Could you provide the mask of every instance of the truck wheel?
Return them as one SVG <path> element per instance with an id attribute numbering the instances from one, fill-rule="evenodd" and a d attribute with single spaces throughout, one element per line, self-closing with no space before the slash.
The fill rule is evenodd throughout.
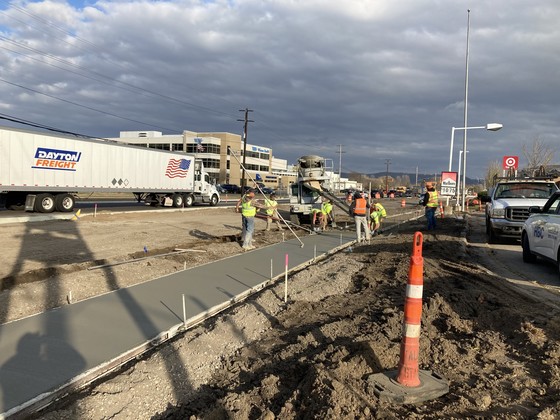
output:
<path id="1" fill-rule="evenodd" d="M 185 207 L 191 207 L 194 203 L 194 197 L 190 194 L 186 194 L 185 196 L 184 194 L 184 199 Z"/>
<path id="2" fill-rule="evenodd" d="M 499 242 L 499 237 L 495 232 L 490 225 L 487 225 L 487 240 L 489 244 L 495 244 Z"/>
<path id="3" fill-rule="evenodd" d="M 183 207 L 184 203 L 184 198 L 182 194 L 175 193 L 177 194 L 173 194 L 172 199 L 172 206 L 176 208 L 178 208 Z"/>
<path id="4" fill-rule="evenodd" d="M 55 200 L 53 195 L 49 193 L 41 193 L 36 196 L 34 210 L 41 213 L 50 213 L 54 211 L 55 207 Z"/>
<path id="5" fill-rule="evenodd" d="M 210 206 L 216 206 L 218 204 L 219 200 L 218 196 L 215 194 L 213 194 L 210 200 Z"/>
<path id="6" fill-rule="evenodd" d="M 55 207 L 56 211 L 63 212 L 72 212 L 74 208 L 75 202 L 75 200 L 73 196 L 69 194 L 65 193 L 61 194 L 57 194 L 55 197 Z"/>
<path id="7" fill-rule="evenodd" d="M 522 257 L 524 262 L 528 263 L 532 263 L 536 262 L 537 258 L 534 254 L 531 253 L 530 246 L 528 238 L 526 234 L 524 234 L 522 238 Z"/>

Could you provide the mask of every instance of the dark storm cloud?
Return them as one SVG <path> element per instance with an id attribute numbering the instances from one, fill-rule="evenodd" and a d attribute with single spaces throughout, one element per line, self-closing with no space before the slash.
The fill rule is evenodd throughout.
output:
<path id="1" fill-rule="evenodd" d="M 504 129 L 494 133 L 478 130 L 468 130 L 468 176 L 481 177 L 489 163 L 508 155 L 522 155 L 522 145 L 537 137 L 551 145 L 558 144 L 559 58 L 560 33 L 557 29 L 560 7 L 555 1 L 448 1 L 270 1 L 250 0 L 244 1 L 120 2 L 74 3 L 53 2 L 5 4 L 0 16 L 1 50 L 0 112 L 68 130 L 97 136 L 116 137 L 120 131 L 154 129 L 170 134 L 185 130 L 242 132 L 240 108 L 252 108 L 249 142 L 273 148 L 275 155 L 294 163 L 298 156 L 315 152 L 338 162 L 338 145 L 343 145 L 343 169 L 364 172 L 385 171 L 385 159 L 391 159 L 391 170 L 432 173 L 447 170 L 451 127 L 463 127 L 467 9 L 471 7 L 468 126 L 479 126 L 491 122 L 504 123 Z M 454 169 L 464 133 L 457 131 L 453 156 Z"/>

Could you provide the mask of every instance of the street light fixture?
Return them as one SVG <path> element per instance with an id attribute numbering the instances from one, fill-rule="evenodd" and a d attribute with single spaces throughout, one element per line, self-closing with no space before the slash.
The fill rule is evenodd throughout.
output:
<path id="1" fill-rule="evenodd" d="M 450 146 L 449 162 L 449 166 L 448 171 L 451 172 L 452 168 L 452 156 L 454 139 L 455 131 L 460 130 L 485 129 L 489 131 L 497 131 L 504 127 L 499 123 L 489 123 L 483 126 L 463 127 L 452 127 Z M 466 135 L 463 146 L 463 159 L 462 164 L 463 168 L 462 191 L 462 197 L 461 210 L 464 211 L 466 174 Z M 461 183 L 459 178 L 457 184 L 460 185 Z M 457 193 L 457 197 L 459 196 Z"/>
<path id="2" fill-rule="evenodd" d="M 489 123 L 484 126 L 464 127 L 452 127 L 451 140 L 450 144 L 449 165 L 448 171 L 451 172 L 452 168 L 452 156 L 454 140 L 455 130 L 484 129 L 491 131 L 497 131 L 504 127 L 503 125 L 498 123 Z"/>

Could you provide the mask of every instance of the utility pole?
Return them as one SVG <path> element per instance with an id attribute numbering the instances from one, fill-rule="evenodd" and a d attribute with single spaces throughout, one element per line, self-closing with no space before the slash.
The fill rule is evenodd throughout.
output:
<path id="1" fill-rule="evenodd" d="M 248 119 L 248 113 L 254 111 L 247 108 L 238 111 L 244 112 L 244 119 L 240 119 L 236 120 L 244 122 L 243 139 L 243 156 L 242 169 L 241 190 L 244 194 L 244 188 L 246 185 L 246 175 L 245 171 L 246 165 L 246 153 L 247 139 L 248 123 L 254 121 Z"/>
<path id="2" fill-rule="evenodd" d="M 388 180 L 389 170 L 389 166 L 391 162 L 391 160 L 390 159 L 386 159 L 386 192 L 387 196 L 389 191 L 388 186 Z"/>
<path id="3" fill-rule="evenodd" d="M 341 178 L 341 171 L 342 153 L 347 153 L 343 151 L 342 150 L 342 146 L 341 144 L 336 146 L 340 147 L 339 148 L 338 154 L 339 152 L 339 170 L 338 174 L 339 176 L 338 185 L 338 189 L 340 192 Z"/>

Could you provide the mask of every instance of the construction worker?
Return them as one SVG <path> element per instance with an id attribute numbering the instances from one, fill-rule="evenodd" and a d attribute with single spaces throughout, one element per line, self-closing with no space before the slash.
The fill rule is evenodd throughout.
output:
<path id="1" fill-rule="evenodd" d="M 255 198 L 255 193 L 251 190 L 247 190 L 249 191 L 239 199 L 236 205 L 236 212 L 239 213 L 241 208 L 242 220 L 242 246 L 243 250 L 250 250 L 255 248 L 252 244 L 254 228 L 254 221 L 257 210 L 257 206 Z"/>
<path id="2" fill-rule="evenodd" d="M 334 220 L 333 207 L 329 199 L 325 198 L 324 197 L 323 202 L 321 207 L 322 215 L 322 230 L 326 230 L 329 221 L 333 224 L 334 224 Z"/>
<path id="3" fill-rule="evenodd" d="M 282 227 L 279 221 L 279 216 L 277 211 L 278 203 L 276 200 L 276 193 L 271 193 L 269 197 L 265 199 L 264 204 L 266 208 L 266 213 L 267 217 L 266 222 L 266 231 L 270 231 L 270 228 L 273 220 L 273 218 L 280 232 Z"/>
<path id="4" fill-rule="evenodd" d="M 370 206 L 367 200 L 363 198 L 360 192 L 356 192 L 354 195 L 354 200 L 351 205 L 349 211 L 350 215 L 354 217 L 356 227 L 357 241 L 360 242 L 362 241 L 361 231 L 364 230 L 365 234 L 365 239 L 369 241 L 371 237 L 370 232 L 368 225 L 367 215 L 369 214 L 369 208 Z"/>
<path id="5" fill-rule="evenodd" d="M 322 228 L 324 221 L 323 223 L 324 216 L 321 208 L 314 207 L 311 209 L 312 219 L 311 226 L 312 230 L 316 230 L 316 224 L 318 223 L 321 228 Z"/>
<path id="6" fill-rule="evenodd" d="M 371 235 L 373 236 L 379 233 L 380 223 L 380 212 L 376 210 L 374 210 L 370 212 L 370 217 Z M 372 208 L 373 210 L 373 205 Z"/>
<path id="7" fill-rule="evenodd" d="M 378 200 L 374 200 L 373 204 L 370 211 L 371 212 L 370 216 L 372 220 L 372 233 L 372 235 L 374 231 L 376 234 L 381 233 L 380 229 L 382 220 L 387 217 L 387 213 L 384 207 Z"/>
<path id="8" fill-rule="evenodd" d="M 438 206 L 438 194 L 436 190 L 433 182 L 426 182 L 426 192 L 424 196 L 421 204 L 425 207 L 425 214 L 427 221 L 427 229 L 431 230 L 436 228 L 436 220 L 435 213 Z"/>

